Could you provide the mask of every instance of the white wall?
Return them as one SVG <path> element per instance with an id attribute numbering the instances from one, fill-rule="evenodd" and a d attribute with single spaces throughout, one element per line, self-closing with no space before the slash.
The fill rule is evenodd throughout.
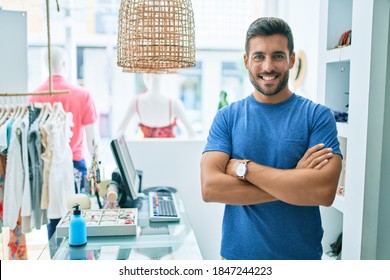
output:
<path id="1" fill-rule="evenodd" d="M 310 99 L 316 101 L 317 91 L 317 79 L 318 63 L 317 59 L 318 55 L 319 21 L 319 14 L 320 0 L 313 0 L 309 1 L 305 0 L 269 0 L 264 2 L 262 14 L 264 16 L 275 16 L 280 17 L 287 21 L 291 28 L 294 36 L 295 51 L 302 50 L 306 55 L 307 63 L 306 74 L 301 88 L 296 90 L 297 93 Z"/>
<path id="2" fill-rule="evenodd" d="M 0 49 L 0 92 L 9 93 L 19 93 L 27 92 L 27 14 L 23 12 L 0 10 L 0 36 L 1 40 Z M 0 97 L 0 104 L 15 103 L 26 103 L 26 97 Z"/>

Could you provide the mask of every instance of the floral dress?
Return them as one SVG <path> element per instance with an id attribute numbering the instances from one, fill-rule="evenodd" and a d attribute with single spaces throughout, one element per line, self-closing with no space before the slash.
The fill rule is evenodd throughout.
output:
<path id="1" fill-rule="evenodd" d="M 8 244 L 9 252 L 8 258 L 11 260 L 27 260 L 28 258 L 27 256 L 26 237 L 24 233 L 22 233 L 22 228 L 21 217 L 19 213 L 19 215 L 16 226 L 13 230 L 10 230 L 10 235 Z M 0 153 L 0 223 L 2 227 L 3 215 L 3 200 L 4 188 L 6 165 L 6 156 Z"/>

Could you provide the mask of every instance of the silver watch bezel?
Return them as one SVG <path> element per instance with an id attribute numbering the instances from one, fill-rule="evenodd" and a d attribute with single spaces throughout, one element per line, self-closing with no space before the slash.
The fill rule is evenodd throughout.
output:
<path id="1" fill-rule="evenodd" d="M 236 167 L 235 172 L 236 172 L 236 176 L 242 179 L 246 177 L 245 176 L 247 172 L 247 162 L 239 162 Z"/>

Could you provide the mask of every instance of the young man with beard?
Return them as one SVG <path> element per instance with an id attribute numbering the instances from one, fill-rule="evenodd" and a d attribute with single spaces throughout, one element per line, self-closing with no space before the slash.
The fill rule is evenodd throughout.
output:
<path id="1" fill-rule="evenodd" d="M 341 169 L 341 157 L 335 121 L 330 109 L 295 94 L 288 88 L 289 70 L 294 66 L 295 58 L 293 38 L 291 30 L 287 23 L 277 18 L 259 18 L 251 24 L 247 32 L 244 59 L 254 91 L 251 95 L 219 110 L 212 124 L 201 161 L 202 198 L 207 202 L 218 202 L 226 204 L 223 219 L 221 256 L 226 259 L 321 259 L 323 251 L 321 243 L 323 233 L 319 205 L 330 206 L 334 199 Z"/>

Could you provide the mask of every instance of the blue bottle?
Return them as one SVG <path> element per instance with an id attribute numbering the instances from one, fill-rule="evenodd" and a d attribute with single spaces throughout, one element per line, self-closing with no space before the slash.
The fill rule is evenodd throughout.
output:
<path id="1" fill-rule="evenodd" d="M 81 215 L 81 210 L 80 212 L 79 207 L 80 205 L 76 203 L 73 206 L 74 211 L 70 221 L 69 230 L 69 245 L 72 246 L 82 246 L 86 244 L 87 242 L 87 238 L 86 223 L 84 219 Z"/>

